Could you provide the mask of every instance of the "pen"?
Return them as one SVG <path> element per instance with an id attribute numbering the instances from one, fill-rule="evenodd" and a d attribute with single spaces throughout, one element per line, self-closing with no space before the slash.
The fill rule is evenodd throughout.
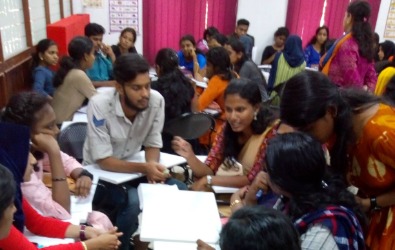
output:
<path id="1" fill-rule="evenodd" d="M 262 199 L 263 194 L 264 194 L 262 189 L 259 189 L 257 193 L 256 194 L 256 198 L 258 201 L 261 197 Z"/>

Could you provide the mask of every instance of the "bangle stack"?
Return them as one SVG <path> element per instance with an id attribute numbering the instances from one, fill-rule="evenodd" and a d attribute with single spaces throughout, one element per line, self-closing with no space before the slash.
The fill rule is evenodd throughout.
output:
<path id="1" fill-rule="evenodd" d="M 79 237 L 80 235 L 80 240 L 83 241 L 87 240 L 85 232 L 86 226 L 87 225 L 82 225 L 80 226 L 80 230 Z"/>

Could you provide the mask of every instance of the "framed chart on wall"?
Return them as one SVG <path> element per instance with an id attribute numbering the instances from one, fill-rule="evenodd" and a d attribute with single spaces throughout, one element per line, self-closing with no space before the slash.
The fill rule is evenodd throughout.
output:
<path id="1" fill-rule="evenodd" d="M 129 27 L 134 28 L 139 35 L 138 14 L 138 0 L 109 0 L 109 20 L 110 32 L 121 32 L 124 28 Z"/>
<path id="2" fill-rule="evenodd" d="M 384 38 L 395 38 L 395 0 L 391 0 L 386 21 L 384 33 Z"/>

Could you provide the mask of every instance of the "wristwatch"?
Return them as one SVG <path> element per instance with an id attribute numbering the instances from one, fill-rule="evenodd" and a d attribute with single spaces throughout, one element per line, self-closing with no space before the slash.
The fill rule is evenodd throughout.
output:
<path id="1" fill-rule="evenodd" d="M 93 174 L 92 174 L 88 171 L 85 169 L 83 169 L 79 175 L 78 178 L 83 177 L 81 176 L 85 176 L 89 177 L 93 182 Z"/>
<path id="2" fill-rule="evenodd" d="M 211 175 L 207 175 L 207 186 L 211 186 L 212 184 L 212 176 Z"/>
<path id="3" fill-rule="evenodd" d="M 378 206 L 377 202 L 377 198 L 375 197 L 371 197 L 370 200 L 370 209 L 373 210 L 380 210 L 381 208 L 382 207 Z"/>

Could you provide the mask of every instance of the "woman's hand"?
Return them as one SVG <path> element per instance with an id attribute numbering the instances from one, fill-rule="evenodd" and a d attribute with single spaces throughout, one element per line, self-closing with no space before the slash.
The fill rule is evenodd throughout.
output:
<path id="1" fill-rule="evenodd" d="M 85 243 L 87 247 L 87 249 L 92 250 L 111 250 L 118 249 L 121 243 L 118 239 L 122 234 L 121 232 L 116 232 L 118 233 L 112 233 L 114 234 L 108 233 L 102 234 L 95 238 L 85 241 Z"/>
<path id="2" fill-rule="evenodd" d="M 368 212 L 370 209 L 371 204 L 370 203 L 370 199 L 368 198 L 362 198 L 358 196 L 355 196 L 356 201 L 361 207 L 364 212 Z"/>
<path id="3" fill-rule="evenodd" d="M 194 59 L 197 57 L 196 53 L 195 48 L 192 48 L 190 49 L 188 54 Z"/>
<path id="4" fill-rule="evenodd" d="M 245 186 L 237 191 L 233 194 L 232 195 L 230 199 L 230 203 L 231 205 L 230 210 L 231 208 L 232 213 L 244 206 L 244 201 L 246 193 L 248 192 L 249 186 Z M 240 202 L 236 203 L 237 199 Z"/>
<path id="5" fill-rule="evenodd" d="M 266 193 L 269 189 L 269 185 L 268 183 L 269 177 L 267 173 L 263 171 L 261 171 L 255 178 L 250 187 L 248 191 L 245 195 L 245 203 L 249 205 L 253 205 L 257 203 L 256 194 L 257 194 L 259 190 L 263 190 Z"/>
<path id="6" fill-rule="evenodd" d="M 76 191 L 75 195 L 77 196 L 86 197 L 89 195 L 92 184 L 92 180 L 87 176 L 81 176 L 76 180 L 75 191 Z"/>
<path id="7" fill-rule="evenodd" d="M 197 250 L 214 250 L 216 249 L 210 246 L 210 245 L 199 239 L 198 239 L 196 243 L 197 243 Z"/>
<path id="8" fill-rule="evenodd" d="M 172 141 L 172 147 L 175 152 L 181 156 L 188 160 L 188 159 L 194 155 L 194 153 L 190 144 L 185 140 L 178 136 L 175 136 Z"/>
<path id="9" fill-rule="evenodd" d="M 193 183 L 190 188 L 191 190 L 196 191 L 209 191 L 209 187 L 207 185 L 207 178 L 205 177 L 203 177 Z"/>
<path id="10" fill-rule="evenodd" d="M 114 227 L 107 231 L 101 230 L 98 229 L 90 226 L 87 226 L 85 229 L 85 237 L 88 239 L 93 239 L 98 237 L 103 234 L 114 234 L 114 235 L 118 233 L 117 230 L 119 229 L 116 227 Z"/>
<path id="11" fill-rule="evenodd" d="M 51 152 L 60 152 L 60 149 L 58 144 L 54 136 L 50 134 L 40 133 L 32 135 L 32 143 L 33 143 L 32 147 L 37 150 L 43 152 L 47 153 L 49 154 Z"/>

